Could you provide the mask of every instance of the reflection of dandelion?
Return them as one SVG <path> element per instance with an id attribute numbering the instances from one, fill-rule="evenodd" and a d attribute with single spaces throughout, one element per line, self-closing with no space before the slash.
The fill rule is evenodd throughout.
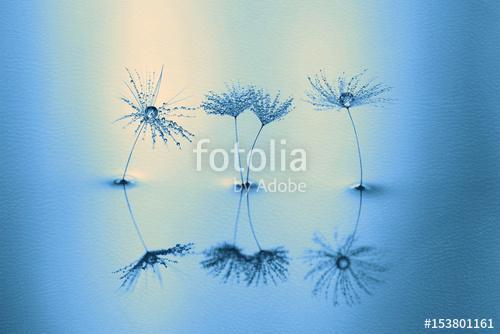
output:
<path id="1" fill-rule="evenodd" d="M 178 244 L 175 246 L 170 248 L 151 251 L 147 251 L 140 259 L 114 272 L 120 274 L 120 280 L 122 280 L 121 286 L 127 290 L 132 289 L 140 276 L 141 272 L 150 269 L 155 273 L 160 281 L 161 283 L 161 278 L 159 270 L 161 266 L 167 268 L 169 264 L 177 263 L 177 260 L 172 259 L 171 257 L 180 257 L 190 253 L 193 246 L 192 242 L 187 244 Z"/>
<path id="2" fill-rule="evenodd" d="M 242 252 L 240 248 L 232 244 L 227 243 L 223 243 L 205 251 L 203 255 L 207 258 L 201 262 L 202 267 L 215 277 L 221 277 L 223 283 L 226 283 L 233 278 L 238 282 L 240 281 L 240 277 L 246 272 L 247 266 L 247 257 Z"/>
<path id="3" fill-rule="evenodd" d="M 177 263 L 177 260 L 172 259 L 171 257 L 179 257 L 189 254 L 194 245 L 193 243 L 182 244 L 178 244 L 175 246 L 167 249 L 153 250 L 149 250 L 146 244 L 132 209 L 127 192 L 126 185 L 122 184 L 125 199 L 130 216 L 138 237 L 145 251 L 145 253 L 140 259 L 114 272 L 121 274 L 120 279 L 122 282 L 121 287 L 122 287 L 128 290 L 133 288 L 141 273 L 143 271 L 150 269 L 156 274 L 161 284 L 160 266 L 167 268 L 169 264 Z"/>
<path id="4" fill-rule="evenodd" d="M 257 287 L 260 283 L 267 284 L 271 281 L 276 284 L 280 281 L 286 281 L 288 274 L 288 266 L 289 264 L 288 251 L 281 247 L 269 250 L 260 250 L 252 256 L 248 258 L 248 267 L 246 277 L 246 281 L 248 285 L 255 284 Z"/>
<path id="5" fill-rule="evenodd" d="M 127 120 L 129 124 L 137 124 L 135 131 L 136 135 L 125 166 L 122 178 L 115 182 L 119 184 L 127 184 L 128 182 L 125 178 L 130 161 L 134 150 L 141 133 L 145 136 L 149 130 L 154 145 L 158 137 L 166 144 L 170 141 L 174 142 L 178 148 L 181 144 L 176 137 L 179 136 L 191 142 L 193 134 L 174 121 L 168 118 L 173 117 L 182 117 L 182 114 L 175 114 L 179 111 L 194 110 L 194 108 L 175 105 L 183 99 L 176 99 L 178 94 L 168 101 L 157 107 L 156 102 L 162 79 L 163 67 L 156 82 L 154 73 L 148 76 L 146 82 L 143 82 L 141 77 L 136 71 L 135 75 L 127 69 L 130 80 L 130 84 L 126 83 L 131 94 L 131 98 L 127 98 L 123 97 L 122 100 L 132 108 L 133 112 L 118 119 L 119 120 Z"/>
<path id="6" fill-rule="evenodd" d="M 365 72 L 355 75 L 348 80 L 344 75 L 338 78 L 336 87 L 328 81 L 323 72 L 319 74 L 313 77 L 308 77 L 311 86 L 311 91 L 307 92 L 308 102 L 312 104 L 317 110 L 346 109 L 351 123 L 356 141 L 358 153 L 360 172 L 360 182 L 356 189 L 360 190 L 364 190 L 363 179 L 363 170 L 360 145 L 356 127 L 350 111 L 351 108 L 358 107 L 364 105 L 377 105 L 389 101 L 389 100 L 380 96 L 391 89 L 379 83 L 373 83 L 373 80 L 363 83 L 361 82 L 361 78 Z"/>
<path id="7" fill-rule="evenodd" d="M 270 281 L 277 285 L 277 280 L 282 282 L 286 280 L 288 275 L 288 268 L 289 262 L 288 251 L 282 247 L 271 249 L 263 249 L 257 237 L 253 223 L 249 198 L 251 193 L 247 189 L 246 197 L 248 220 L 255 243 L 259 250 L 253 255 L 248 257 L 248 266 L 246 276 L 246 281 L 248 285 L 254 284 L 257 285 L 260 283 L 266 284 Z"/>
<path id="8" fill-rule="evenodd" d="M 241 185 L 244 185 L 243 174 L 239 149 L 239 136 L 237 119 L 239 115 L 251 107 L 258 96 L 258 93 L 253 86 L 240 86 L 238 83 L 231 86 L 227 85 L 227 92 L 221 93 L 217 93 L 210 91 L 206 96 L 206 100 L 200 105 L 208 114 L 232 116 L 234 118 L 235 136 L 235 146 L 238 157 Z"/>
<path id="9" fill-rule="evenodd" d="M 248 285 L 252 285 L 267 284 L 271 282 L 278 285 L 278 281 L 285 281 L 287 278 L 289 261 L 288 256 L 288 251 L 281 247 L 269 250 L 260 250 L 252 255 L 243 254 L 241 249 L 233 244 L 223 243 L 223 244 L 213 247 L 204 252 L 206 259 L 201 262 L 202 267 L 208 271 L 213 277 L 221 277 L 222 283 L 227 283 L 233 279 L 238 283 L 242 280 Z"/>
<path id="10" fill-rule="evenodd" d="M 251 216 L 249 202 L 249 197 L 250 191 L 246 189 L 248 218 L 253 237 L 257 247 L 258 251 L 251 255 L 244 254 L 241 248 L 236 245 L 237 230 L 240 214 L 243 192 L 241 192 L 237 210 L 234 228 L 233 242 L 229 243 L 225 242 L 209 249 L 204 252 L 205 258 L 201 263 L 202 267 L 207 270 L 213 277 L 221 277 L 224 284 L 234 279 L 238 283 L 243 280 L 247 285 L 255 285 L 272 283 L 277 284 L 287 279 L 289 262 L 288 251 L 282 247 L 278 247 L 273 249 L 262 249 L 256 235 Z"/>
<path id="11" fill-rule="evenodd" d="M 313 291 L 314 296 L 323 294 L 325 298 L 332 299 L 334 305 L 338 305 L 342 297 L 347 305 L 359 304 L 361 300 L 360 290 L 371 296 L 372 285 L 382 282 L 377 276 L 381 273 L 386 271 L 386 268 L 374 262 L 375 258 L 375 248 L 363 246 L 359 247 L 352 247 L 353 241 L 351 236 L 343 245 L 335 249 L 319 236 L 315 236 L 314 241 L 320 246 L 320 250 L 307 250 L 305 259 L 312 268 L 306 275 L 306 279 L 310 278 L 317 279 Z"/>
<path id="12" fill-rule="evenodd" d="M 240 193 L 233 230 L 233 239 L 232 243 L 224 242 L 207 250 L 203 253 L 206 259 L 201 262 L 202 267 L 207 270 L 212 276 L 217 277 L 222 276 L 222 283 L 226 283 L 232 279 L 239 283 L 240 278 L 245 271 L 247 266 L 247 257 L 243 254 L 241 249 L 236 246 L 238 227 L 240 216 L 243 192 Z"/>
<path id="13" fill-rule="evenodd" d="M 283 101 L 280 100 L 280 92 L 274 98 L 266 93 L 260 92 L 260 97 L 255 100 L 252 106 L 252 109 L 255 115 L 259 118 L 261 125 L 253 142 L 247 162 L 247 171 L 245 184 L 247 188 L 250 187 L 249 177 L 250 171 L 250 166 L 254 149 L 259 136 L 263 128 L 268 124 L 281 119 L 287 115 L 293 108 L 293 98 L 289 97 Z"/>

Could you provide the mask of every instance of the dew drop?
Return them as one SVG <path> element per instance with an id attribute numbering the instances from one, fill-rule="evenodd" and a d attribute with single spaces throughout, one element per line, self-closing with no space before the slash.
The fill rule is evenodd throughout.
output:
<path id="1" fill-rule="evenodd" d="M 157 108 L 154 106 L 149 106 L 145 109 L 144 114 L 145 112 L 145 118 L 147 118 L 149 120 L 156 118 L 157 118 L 159 112 Z"/>
<path id="2" fill-rule="evenodd" d="M 345 270 L 349 268 L 350 265 L 350 261 L 348 257 L 343 255 L 341 256 L 339 256 L 336 260 L 336 264 L 337 268 L 341 270 Z"/>
<path id="3" fill-rule="evenodd" d="M 343 92 L 345 93 L 341 93 L 338 99 L 339 102 L 343 107 L 348 108 L 352 105 L 352 103 L 354 100 L 354 96 L 352 93 L 348 92 Z"/>

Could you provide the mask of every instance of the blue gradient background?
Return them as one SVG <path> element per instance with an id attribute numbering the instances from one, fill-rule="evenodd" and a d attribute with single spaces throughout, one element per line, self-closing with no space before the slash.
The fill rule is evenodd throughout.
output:
<path id="1" fill-rule="evenodd" d="M 500 149 L 498 101 L 500 41 L 500 7 L 495 1 L 274 1 L 71 2 L 4 2 L 0 11 L 2 78 L 0 85 L 1 108 L 0 249 L 0 333 L 422 333 L 424 318 L 493 318 L 498 328 L 500 319 L 498 196 Z M 165 272 L 163 289 L 153 278 L 143 279 L 132 294 L 119 291 L 117 278 L 111 272 L 138 257 L 142 251 L 129 220 L 121 192 L 107 183 L 119 174 L 133 138 L 132 130 L 111 123 L 128 109 L 117 99 L 124 91 L 125 67 L 156 71 L 164 63 L 168 74 L 160 98 L 165 99 L 186 87 L 191 104 L 198 104 L 206 90 L 222 88 L 224 81 L 241 80 L 296 96 L 297 108 L 286 119 L 265 129 L 262 146 L 271 139 L 287 138 L 288 148 L 301 147 L 308 151 L 308 172 L 300 174 L 262 172 L 260 177 L 286 179 L 290 176 L 309 185 L 306 194 L 259 194 L 253 199 L 254 215 L 261 242 L 269 246 L 286 245 L 293 258 L 289 281 L 282 285 L 253 288 L 219 284 L 199 267 L 200 256 L 192 256 Z M 316 113 L 301 99 L 307 86 L 306 76 L 323 68 L 333 77 L 343 71 L 350 73 L 368 68 L 371 74 L 394 87 L 391 96 L 397 100 L 383 109 L 364 108 L 355 113 L 367 169 L 367 180 L 381 191 L 367 195 L 359 232 L 365 243 L 380 246 L 390 267 L 383 283 L 357 307 L 335 307 L 311 296 L 311 284 L 302 279 L 307 269 L 298 258 L 311 244 L 312 233 L 349 232 L 356 208 L 356 196 L 346 189 L 358 175 L 355 148 L 348 120 L 343 113 Z M 129 194 L 146 239 L 153 249 L 193 240 L 200 251 L 230 237 L 237 196 L 223 188 L 232 175 L 205 171 L 197 173 L 191 144 L 181 151 L 159 145 L 153 151 L 149 141 L 139 143 L 130 171 L 140 182 Z M 232 147 L 232 122 L 199 114 L 183 123 L 201 138 L 211 138 L 213 147 Z M 249 144 L 259 124 L 249 114 L 242 116 L 242 143 Z M 241 240 L 248 248 L 251 240 Z"/>

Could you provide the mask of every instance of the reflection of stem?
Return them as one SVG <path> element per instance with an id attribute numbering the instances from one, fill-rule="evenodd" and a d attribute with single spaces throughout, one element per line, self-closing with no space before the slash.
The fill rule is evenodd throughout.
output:
<path id="1" fill-rule="evenodd" d="M 148 249 L 145 242 L 143 237 L 141 233 L 132 210 L 130 202 L 127 193 L 126 186 L 127 185 L 123 184 L 123 188 L 126 202 L 130 216 L 136 231 L 141 242 L 146 252 L 148 252 Z"/>
<path id="2" fill-rule="evenodd" d="M 350 241 L 347 247 L 347 250 L 349 250 L 357 232 L 358 227 L 360 219 L 362 208 L 362 199 L 363 191 L 360 191 L 359 194 L 359 203 L 357 216 L 355 226 L 351 235 Z"/>
<path id="3" fill-rule="evenodd" d="M 255 232 L 251 215 L 250 203 L 249 198 L 250 191 L 249 190 L 245 191 L 247 192 L 246 198 L 247 206 L 248 219 L 250 227 L 252 234 L 257 246 L 259 249 L 259 251 L 262 250 L 262 249 L 258 240 Z"/>
<path id="4" fill-rule="evenodd" d="M 251 163 L 252 165 L 252 157 L 254 148 L 256 144 L 258 138 L 264 126 L 264 124 L 262 124 L 255 138 L 252 146 L 250 152 L 249 157 L 247 163 L 247 170 L 246 181 L 247 185 L 249 181 L 250 167 Z"/>
<path id="5" fill-rule="evenodd" d="M 363 172 L 362 159 L 360 145 L 358 136 L 357 132 L 356 127 L 351 114 L 349 108 L 347 108 L 347 112 L 351 122 L 355 137 L 357 145 L 358 154 L 360 171 L 360 186 L 363 186 Z"/>
<path id="6" fill-rule="evenodd" d="M 244 192 L 240 192 L 240 194 L 238 206 L 235 220 L 234 227 L 233 241 L 233 245 L 236 245 L 237 233 L 239 220 L 240 216 L 243 193 Z"/>
<path id="7" fill-rule="evenodd" d="M 141 133 L 146 123 L 144 122 L 140 127 L 138 131 L 137 135 L 134 141 L 130 152 L 126 163 L 124 171 L 122 176 L 122 180 L 125 180 L 125 178 L 131 158 L 138 140 Z"/>
<path id="8" fill-rule="evenodd" d="M 242 187 L 244 183 L 242 166 L 241 164 L 241 160 L 239 148 L 239 137 L 238 132 L 237 117 L 234 117 L 235 133 L 235 142 L 237 153 L 239 165 L 239 169 L 241 181 L 241 182 Z"/>

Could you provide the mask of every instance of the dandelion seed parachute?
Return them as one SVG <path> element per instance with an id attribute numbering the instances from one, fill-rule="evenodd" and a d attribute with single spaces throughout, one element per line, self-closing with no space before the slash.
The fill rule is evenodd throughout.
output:
<path id="1" fill-rule="evenodd" d="M 212 91 L 208 92 L 205 97 L 205 101 L 202 102 L 200 107 L 208 114 L 237 117 L 242 113 L 249 109 L 257 98 L 258 98 L 259 94 L 258 90 L 253 86 L 249 85 L 245 86 L 238 84 L 226 84 L 226 92 L 219 93 Z"/>
<path id="2" fill-rule="evenodd" d="M 392 89 L 380 83 L 375 83 L 371 80 L 362 83 L 362 78 L 366 71 L 360 73 L 348 79 L 343 75 L 338 77 L 336 86 L 329 81 L 321 70 L 320 73 L 312 77 L 307 77 L 312 88 L 306 94 L 308 102 L 314 106 L 316 110 L 346 109 L 348 115 L 353 129 L 357 147 L 360 172 L 360 182 L 355 188 L 361 191 L 365 190 L 363 183 L 363 168 L 360 144 L 357 130 L 350 109 L 365 105 L 372 105 L 377 106 L 389 101 L 389 99 L 382 97 L 382 95 Z"/>
<path id="3" fill-rule="evenodd" d="M 247 171 L 245 184 L 247 189 L 251 187 L 251 184 L 249 180 L 250 174 L 250 165 L 252 162 L 253 152 L 258 139 L 264 127 L 268 124 L 283 119 L 293 108 L 293 98 L 289 97 L 282 101 L 281 100 L 281 94 L 279 93 L 274 97 L 260 90 L 259 96 L 252 105 L 252 110 L 260 121 L 261 125 L 254 139 L 247 162 Z"/>
<path id="4" fill-rule="evenodd" d="M 253 285 L 257 286 L 260 284 L 267 284 L 271 282 L 275 284 L 286 281 L 288 274 L 288 266 L 290 262 L 288 255 L 288 251 L 282 247 L 266 250 L 260 250 L 252 256 L 248 257 L 248 261 L 245 280 L 248 285 Z"/>
<path id="5" fill-rule="evenodd" d="M 278 247 L 273 249 L 263 249 L 257 237 L 252 218 L 250 202 L 250 191 L 246 190 L 246 197 L 248 221 L 253 238 L 259 250 L 251 256 L 247 256 L 247 268 L 245 281 L 249 286 L 253 284 L 257 287 L 260 283 L 267 284 L 271 282 L 278 285 L 278 281 L 282 282 L 286 281 L 288 274 L 288 266 L 290 262 L 288 255 L 288 251 L 282 247 Z"/>
<path id="6" fill-rule="evenodd" d="M 258 249 L 254 254 L 245 254 L 242 249 L 236 245 L 237 230 L 241 207 L 241 200 L 244 193 L 240 193 L 240 199 L 238 205 L 234 227 L 233 243 L 224 242 L 209 249 L 204 252 L 205 260 L 201 261 L 201 266 L 208 271 L 209 274 L 215 277 L 220 277 L 223 283 L 227 283 L 234 280 L 237 283 L 244 282 L 247 286 L 254 285 L 274 283 L 275 285 L 286 280 L 288 275 L 288 266 L 290 261 L 288 255 L 288 251 L 282 247 L 278 247 L 273 249 L 262 249 L 258 240 L 254 229 L 248 200 L 250 191 L 246 189 L 247 199 L 247 209 L 250 227 Z"/>
<path id="7" fill-rule="evenodd" d="M 376 248 L 365 246 L 360 246 L 352 247 L 354 240 L 350 236 L 345 243 L 337 248 L 329 245 L 325 239 L 318 235 L 313 239 L 319 246 L 319 250 L 306 250 L 305 261 L 311 267 L 310 271 L 306 274 L 305 278 L 315 280 L 313 294 L 317 296 L 322 295 L 327 299 L 330 299 L 334 305 L 339 305 L 342 301 L 347 305 L 352 306 L 361 302 L 362 294 L 371 295 L 373 286 L 382 282 L 378 275 L 386 271 L 385 267 L 377 263 Z"/>
<path id="8" fill-rule="evenodd" d="M 186 244 L 178 244 L 170 248 L 151 251 L 148 250 L 142 257 L 128 265 L 121 268 L 114 272 L 121 275 L 120 279 L 122 282 L 121 287 L 127 290 L 133 289 L 140 276 L 143 271 L 147 271 L 149 269 L 156 273 L 161 282 L 161 278 L 159 270 L 161 266 L 167 269 L 169 265 L 177 263 L 177 260 L 171 258 L 174 257 L 181 257 L 190 253 L 194 245 L 195 244 L 190 243 Z"/>
<path id="9" fill-rule="evenodd" d="M 223 283 L 227 283 L 230 281 L 235 281 L 239 283 L 246 270 L 247 261 L 247 257 L 243 254 L 241 249 L 236 245 L 242 202 L 243 192 L 240 192 L 235 218 L 233 230 L 233 239 L 232 243 L 224 242 L 209 249 L 204 251 L 205 260 L 201 261 L 202 268 L 208 271 L 208 273 L 214 277 L 220 277 Z"/>
<path id="10" fill-rule="evenodd" d="M 239 84 L 233 84 L 231 85 L 226 85 L 226 92 L 218 93 L 211 91 L 205 95 L 205 101 L 202 102 L 201 107 L 207 114 L 232 116 L 234 118 L 235 138 L 236 151 L 238 156 L 239 169 L 241 182 L 239 186 L 242 189 L 247 188 L 243 178 L 243 171 L 239 149 L 239 135 L 237 118 L 242 113 L 249 109 L 253 104 L 260 94 L 254 86 L 242 86 Z"/>
<path id="11" fill-rule="evenodd" d="M 288 251 L 281 247 L 268 250 L 260 250 L 254 254 L 250 255 L 244 254 L 241 248 L 229 243 L 222 243 L 204 252 L 205 259 L 201 263 L 202 267 L 208 271 L 211 276 L 220 277 L 223 283 L 227 283 L 231 281 L 238 283 L 242 281 L 248 285 L 255 285 L 272 283 L 277 284 L 287 279 L 289 260 L 288 255 Z"/>
<path id="12" fill-rule="evenodd" d="M 142 271 L 146 271 L 150 268 L 156 274 L 161 284 L 160 266 L 167 268 L 169 264 L 177 263 L 177 260 L 170 258 L 173 257 L 180 257 L 189 254 L 194 246 L 194 243 L 181 244 L 177 244 L 173 247 L 167 249 L 153 250 L 149 250 L 147 246 L 136 219 L 127 192 L 127 188 L 125 184 L 123 184 L 124 197 L 131 220 L 138 237 L 145 251 L 144 255 L 136 261 L 114 272 L 120 274 L 120 279 L 122 282 L 121 287 L 127 290 L 132 289 L 139 278 Z"/>
<path id="13" fill-rule="evenodd" d="M 391 88 L 380 83 L 375 83 L 374 80 L 362 81 L 365 71 L 353 76 L 349 79 L 344 75 L 338 77 L 336 85 L 331 83 L 322 70 L 320 73 L 308 78 L 311 88 L 306 94 L 309 103 L 313 105 L 318 110 L 328 110 L 335 109 L 339 110 L 343 108 L 353 108 L 365 105 L 373 105 L 378 106 L 391 100 L 380 96 L 383 94 L 391 90 Z"/>
<path id="14" fill-rule="evenodd" d="M 291 97 L 286 98 L 284 101 L 281 101 L 281 94 L 279 93 L 274 97 L 266 93 L 261 92 L 259 98 L 255 100 L 252 106 L 253 113 L 258 117 L 263 127 L 264 126 L 272 122 L 277 121 L 285 117 L 293 108 L 293 98 Z"/>
<path id="15" fill-rule="evenodd" d="M 247 270 L 248 261 L 247 256 L 243 254 L 241 249 L 233 244 L 227 243 L 223 243 L 204 251 L 205 260 L 201 262 L 202 267 L 207 270 L 209 274 L 215 277 L 221 277 L 221 281 L 224 283 L 228 283 L 229 281 L 234 280 L 238 283 L 240 282 L 240 278 L 244 275 Z"/>
<path id="16" fill-rule="evenodd" d="M 129 83 L 125 83 L 130 92 L 131 97 L 122 97 L 122 99 L 132 110 L 132 112 L 118 119 L 117 121 L 123 120 L 128 121 L 127 125 L 136 124 L 135 132 L 136 136 L 129 154 L 121 179 L 114 181 L 118 184 L 127 184 L 130 182 L 126 178 L 127 171 L 134 151 L 139 138 L 142 134 L 143 138 L 149 133 L 154 145 L 159 137 L 166 144 L 171 141 L 180 148 L 181 144 L 179 138 L 181 138 L 191 142 L 194 134 L 184 128 L 170 118 L 175 117 L 182 117 L 186 116 L 178 112 L 195 110 L 195 108 L 180 105 L 176 105 L 182 100 L 175 100 L 176 96 L 170 100 L 157 107 L 156 103 L 163 75 L 163 66 L 157 79 L 155 79 L 155 74 L 148 74 L 145 83 L 137 71 L 134 73 L 127 69 L 129 77 Z"/>

